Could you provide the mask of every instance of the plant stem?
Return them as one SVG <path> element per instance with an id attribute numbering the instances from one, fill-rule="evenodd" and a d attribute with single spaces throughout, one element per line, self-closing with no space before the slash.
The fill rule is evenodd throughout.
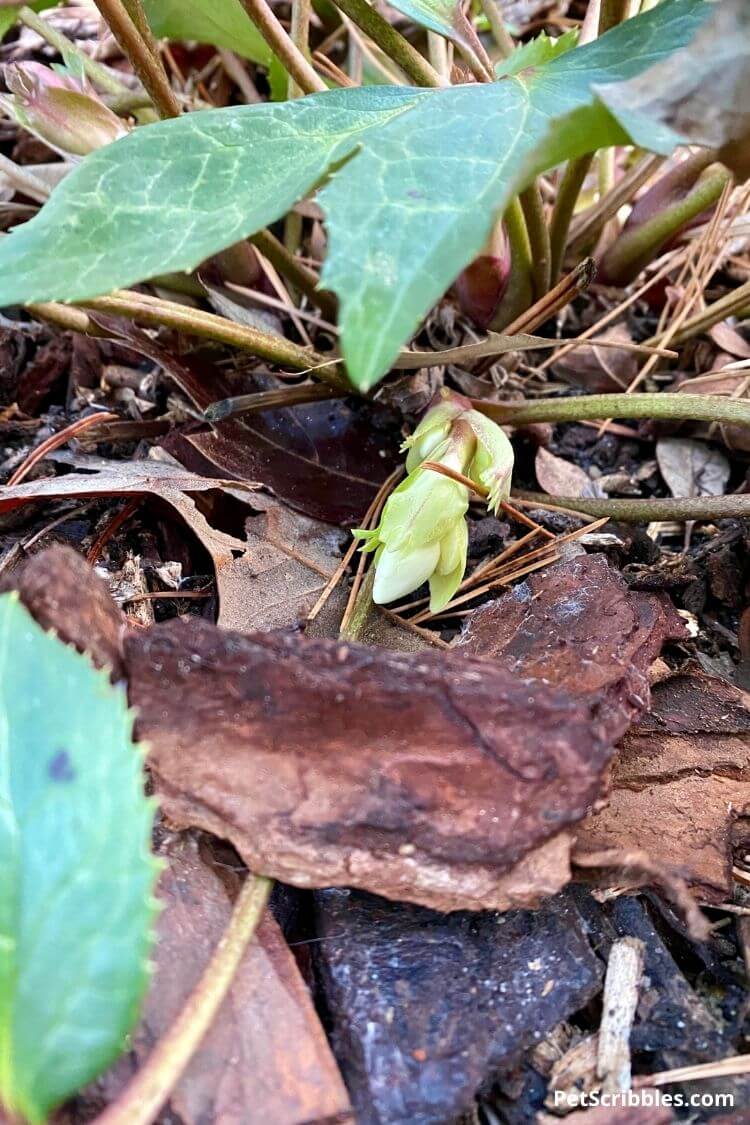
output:
<path id="1" fill-rule="evenodd" d="M 95 0 L 96 5 L 109 27 L 120 48 L 131 63 L 135 72 L 148 92 L 160 117 L 165 118 L 175 118 L 180 116 L 181 110 L 160 60 L 154 55 L 139 33 L 137 28 L 123 4 L 122 0 Z"/>
<path id="2" fill-rule="evenodd" d="M 265 0 L 241 0 L 242 5 L 268 45 L 301 90 L 308 94 L 327 91 L 327 86 L 292 40 L 268 4 Z"/>
<path id="3" fill-rule="evenodd" d="M 587 516 L 608 517 L 616 521 L 631 522 L 709 520 L 750 517 L 750 495 L 708 496 L 689 498 L 630 499 L 602 499 L 550 496 L 546 494 L 518 491 L 513 497 L 549 510 L 564 509 Z"/>
<path id="4" fill-rule="evenodd" d="M 0 152 L 0 174 L 3 174 L 14 188 L 40 203 L 45 203 L 50 194 L 50 190 L 46 183 L 40 180 L 29 170 L 17 164 Z"/>
<path id="5" fill-rule="evenodd" d="M 230 417 L 266 410 L 328 400 L 341 397 L 341 393 L 321 383 L 305 383 L 298 386 L 285 387 L 274 390 L 246 394 L 214 401 L 207 406 L 203 415 L 208 421 L 215 423 Z"/>
<path id="6" fill-rule="evenodd" d="M 562 175 L 559 185 L 550 225 L 551 261 L 551 282 L 556 283 L 563 264 L 568 233 L 577 200 L 593 159 L 593 154 L 588 154 L 569 162 Z"/>
<path id="7" fill-rule="evenodd" d="M 141 0 L 123 0 L 124 6 L 144 43 L 156 61 L 158 66 L 162 66 L 160 58 L 158 45 L 150 26 Z"/>
<path id="8" fill-rule="evenodd" d="M 481 7 L 487 18 L 494 39 L 502 58 L 508 58 L 515 48 L 515 43 L 507 30 L 501 9 L 497 0 L 481 0 Z"/>
<path id="9" fill-rule="evenodd" d="M 551 280 L 551 252 L 550 233 L 547 225 L 541 193 L 537 183 L 531 185 L 520 194 L 519 199 L 524 215 L 531 253 L 531 264 L 536 300 L 540 299 L 549 291 Z"/>
<path id="10" fill-rule="evenodd" d="M 625 20 L 628 14 L 629 8 L 629 0 L 601 0 L 599 24 L 599 35 L 603 34 Z"/>
<path id="11" fill-rule="evenodd" d="M 290 32 L 292 42 L 304 58 L 309 58 L 309 31 L 312 8 L 311 0 L 292 0 Z M 288 85 L 288 97 L 292 99 L 300 96 L 305 92 L 291 76 Z"/>
<path id="12" fill-rule="evenodd" d="M 242 349 L 275 363 L 301 370 L 309 370 L 319 379 L 340 390 L 351 393 L 352 389 L 348 381 L 340 372 L 340 363 L 330 363 L 329 358 L 292 342 L 246 325 L 240 325 L 215 314 L 131 291 L 115 291 L 109 295 L 78 303 L 83 309 L 137 320 L 147 324 L 160 325 Z"/>
<path id="13" fill-rule="evenodd" d="M 509 323 L 514 323 L 529 307 L 533 301 L 532 269 L 531 248 L 523 212 L 519 198 L 514 198 L 506 209 L 502 219 L 510 248 L 510 271 L 505 292 L 491 321 L 490 328 L 494 331 L 503 331 Z"/>
<path id="14" fill-rule="evenodd" d="M 686 321 L 679 330 L 671 336 L 671 342 L 676 344 L 684 342 L 706 331 L 729 316 L 741 314 L 750 305 L 750 280 L 709 306 L 704 310 Z M 657 344 L 668 333 L 661 333 L 647 341 L 648 344 Z"/>
<path id="15" fill-rule="evenodd" d="M 318 308 L 328 320 L 335 322 L 337 311 L 337 302 L 335 296 L 328 291 L 319 289 L 319 279 L 316 273 L 308 268 L 293 254 L 268 230 L 263 230 L 252 236 L 251 241 L 257 248 L 271 263 L 278 272 L 286 278 Z"/>
<path id="16" fill-rule="evenodd" d="M 545 398 L 518 404 L 489 403 L 483 400 L 473 400 L 474 408 L 502 424 L 518 425 L 533 422 L 553 422 L 595 420 L 614 418 L 646 418 L 655 420 L 716 422 L 737 425 L 750 425 L 750 401 L 738 401 L 721 396 L 671 393 L 613 393 L 561 398 Z"/>
<path id="17" fill-rule="evenodd" d="M 715 203 L 720 197 L 726 185 L 732 179 L 729 171 L 719 165 L 709 169 L 681 199 L 671 203 L 667 202 L 651 219 L 639 223 L 630 230 L 625 229 L 607 251 L 601 261 L 602 271 L 609 284 L 623 285 L 632 281 L 682 227 Z"/>
<path id="18" fill-rule="evenodd" d="M 616 215 L 620 208 L 631 200 L 636 193 L 662 164 L 666 158 L 659 155 L 648 155 L 642 159 L 595 205 L 588 209 L 571 223 L 568 247 L 571 251 L 584 252 L 589 249 L 606 223 Z"/>
<path id="19" fill-rule="evenodd" d="M 393 60 L 416 85 L 423 87 L 442 87 L 444 83 L 440 76 L 423 56 L 373 7 L 365 0 L 335 0 L 336 6 L 362 31 Z"/>
<path id="20" fill-rule="evenodd" d="M 198 984 L 189 997 L 179 1015 L 120 1097 L 96 1119 L 96 1125 L 149 1125 L 168 1098 L 209 1028 L 228 992 L 265 909 L 273 884 L 269 879 L 248 874 L 236 900 L 229 923 Z"/>
<path id="21" fill-rule="evenodd" d="M 89 56 L 64 35 L 56 30 L 43 18 L 26 5 L 20 9 L 19 20 L 39 35 L 63 57 L 67 54 L 73 54 L 78 58 L 87 77 L 104 92 L 114 95 L 130 95 L 134 93 L 108 69 Z"/>

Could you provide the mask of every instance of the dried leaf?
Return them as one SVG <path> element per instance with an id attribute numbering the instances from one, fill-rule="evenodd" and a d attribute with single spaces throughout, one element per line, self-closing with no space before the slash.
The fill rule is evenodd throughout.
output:
<path id="1" fill-rule="evenodd" d="M 542 446 L 537 449 L 535 464 L 535 472 L 538 483 L 543 490 L 552 496 L 590 497 L 603 495 L 602 491 L 582 468 L 557 456 Z"/>
<path id="2" fill-rule="evenodd" d="M 731 896 L 731 835 L 734 818 L 750 810 L 750 695 L 717 678 L 711 677 L 693 665 L 654 686 L 651 711 L 626 735 L 613 765 L 612 788 L 607 807 L 591 815 L 577 831 L 579 849 L 592 851 L 613 847 L 625 849 L 640 848 L 675 868 L 710 901 L 724 901 Z"/>
<path id="3" fill-rule="evenodd" d="M 267 911 L 238 969 L 229 992 L 211 1026 L 170 1097 L 169 1107 L 183 1125 L 220 1122 L 224 1125 L 301 1125 L 331 1117 L 348 1122 L 348 1096 L 305 985 L 272 915 Z M 220 872 L 202 852 L 197 839 L 189 835 L 168 838 L 159 853 L 169 862 L 159 882 L 158 895 L 164 908 L 158 918 L 153 978 L 139 1026 L 133 1034 L 129 1067 L 120 1066 L 105 1080 L 108 1101 L 114 1098 L 133 1070 L 144 1061 L 178 1015 L 200 977 L 229 920 L 232 905 L 225 884 L 228 872 Z"/>
<path id="4" fill-rule="evenodd" d="M 639 360 L 636 353 L 626 348 L 599 347 L 594 343 L 583 344 L 555 362 L 552 367 L 553 372 L 571 385 L 584 387 L 593 393 L 614 393 L 626 390 L 639 371 Z M 633 341 L 627 326 L 618 324 L 601 332 L 601 338 L 607 341 L 629 343 Z"/>
<path id="5" fill-rule="evenodd" d="M 200 473 L 244 481 L 259 480 L 285 502 L 312 518 L 339 524 L 352 524 L 361 520 L 380 486 L 397 463 L 397 443 L 392 425 L 384 426 L 384 413 L 375 408 L 350 406 L 340 399 L 275 410 L 268 410 L 237 420 L 228 420 L 209 431 L 172 436 L 164 445 L 176 458 Z"/>
<path id="6" fill-rule="evenodd" d="M 673 496 L 687 497 L 724 495 L 731 472 L 730 462 L 722 451 L 697 440 L 686 438 L 660 438 L 656 445 L 656 456 L 660 471 Z"/>

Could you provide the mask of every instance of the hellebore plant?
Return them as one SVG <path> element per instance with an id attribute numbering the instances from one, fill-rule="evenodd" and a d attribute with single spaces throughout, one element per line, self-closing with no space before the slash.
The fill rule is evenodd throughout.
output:
<path id="1" fill-rule="evenodd" d="M 462 581 L 466 566 L 468 539 L 466 516 L 470 493 L 469 485 L 430 468 L 425 462 L 441 465 L 486 492 L 488 507 L 495 513 L 509 494 L 513 457 L 512 446 L 501 427 L 474 409 L 467 398 L 444 390 L 402 448 L 408 449 L 406 464 L 408 475 L 387 500 L 377 529 L 355 529 L 354 536 L 365 541 L 362 550 L 375 553 L 374 601 L 379 605 L 397 600 L 429 581 L 431 613 L 440 611 L 450 601 Z"/>

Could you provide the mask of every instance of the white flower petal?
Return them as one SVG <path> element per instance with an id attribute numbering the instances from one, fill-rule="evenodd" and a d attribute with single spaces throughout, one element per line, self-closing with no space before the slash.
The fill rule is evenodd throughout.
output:
<path id="1" fill-rule="evenodd" d="M 376 567 L 373 595 L 373 601 L 377 604 L 385 604 L 401 598 L 415 590 L 432 575 L 438 562 L 440 554 L 440 542 L 434 542 L 425 546 L 403 551 L 386 549 L 379 558 Z"/>

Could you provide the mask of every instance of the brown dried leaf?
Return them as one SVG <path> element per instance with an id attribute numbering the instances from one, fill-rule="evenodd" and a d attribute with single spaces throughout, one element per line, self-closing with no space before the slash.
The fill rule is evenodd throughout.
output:
<path id="1" fill-rule="evenodd" d="M 590 497 L 603 495 L 602 491 L 582 468 L 557 456 L 542 446 L 537 449 L 535 464 L 535 472 L 538 483 L 543 490 L 552 496 Z"/>
<path id="2" fill-rule="evenodd" d="M 195 619 L 171 622 L 126 640 L 131 702 L 139 712 L 138 732 L 151 748 L 151 765 L 160 802 L 174 823 L 199 826 L 231 840 L 251 869 L 302 886 L 351 885 L 441 909 L 505 908 L 513 903 L 498 878 L 545 844 L 548 865 L 559 833 L 582 817 L 597 795 L 611 747 L 587 700 L 576 700 L 546 685 L 523 680 L 488 662 L 451 654 L 404 655 L 296 636 L 230 634 Z M 522 867 L 526 885 L 522 901 L 536 904 L 540 892 Z M 567 840 L 560 848 L 567 868 Z"/>
<path id="3" fill-rule="evenodd" d="M 308 1125 L 312 1122 L 331 1121 L 345 1125 L 352 1121 L 348 1096 L 303 979 L 271 913 L 266 911 L 209 1031 L 196 1050 L 158 1118 L 157 1125 L 214 1125 Z M 157 889 L 163 909 L 158 918 L 153 974 L 140 1022 L 130 1040 L 130 1051 L 79 1096 L 63 1120 L 64 1125 L 80 1125 L 97 1119 L 98 1112 L 117 1098 L 178 1016 L 221 938 L 230 917 L 234 875 L 228 867 L 214 863 L 207 841 L 188 834 L 168 836 L 158 850 L 168 862 Z"/>
<path id="4" fill-rule="evenodd" d="M 660 438 L 656 444 L 656 456 L 660 471 L 673 496 L 687 497 L 724 495 L 731 472 L 731 467 L 727 458 L 721 450 L 690 438 Z"/>
<path id="5" fill-rule="evenodd" d="M 552 369 L 555 374 L 570 384 L 584 387 L 592 392 L 601 393 L 624 391 L 628 387 L 637 374 L 639 367 L 639 356 L 628 348 L 597 347 L 595 343 L 581 345 L 555 362 Z M 625 325 L 620 324 L 607 329 L 601 333 L 601 338 L 614 343 L 632 343 L 632 336 Z"/>
<path id="6" fill-rule="evenodd" d="M 349 1120 L 347 1094 L 306 987 L 273 917 L 267 911 L 234 979 L 228 995 L 170 1099 L 171 1107 L 185 1125 L 220 1122 L 224 1125 L 297 1125 L 342 1114 L 342 1121 Z M 221 877 L 200 856 L 197 840 L 188 836 L 171 840 L 161 852 L 169 863 L 160 881 L 158 894 L 165 907 L 158 919 L 154 977 L 132 1047 L 141 1062 L 172 1024 L 202 973 L 230 918 L 231 903 Z"/>
<path id="7" fill-rule="evenodd" d="M 579 850 L 592 851 L 606 848 L 641 849 L 676 869 L 710 901 L 724 901 L 731 892 L 731 838 L 734 819 L 750 810 L 750 695 L 692 665 L 657 684 L 653 689 L 651 711 L 625 736 L 613 765 L 612 788 L 608 806 L 591 815 L 577 830 Z"/>

